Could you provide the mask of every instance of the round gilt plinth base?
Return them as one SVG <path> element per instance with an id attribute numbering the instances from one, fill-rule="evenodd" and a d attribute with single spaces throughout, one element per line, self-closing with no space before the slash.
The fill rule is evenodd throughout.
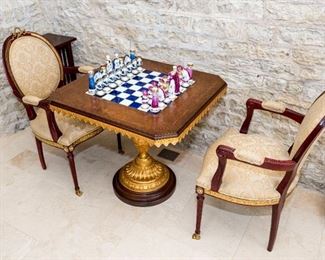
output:
<path id="1" fill-rule="evenodd" d="M 143 190 L 141 192 L 132 190 L 124 186 L 121 182 L 121 176 L 124 172 L 125 166 L 118 170 L 113 179 L 113 185 L 114 191 L 117 197 L 124 202 L 130 205 L 142 207 L 153 206 L 161 203 L 169 198 L 173 193 L 175 189 L 176 185 L 176 178 L 174 172 L 170 168 L 165 165 L 163 165 L 168 172 L 168 178 L 164 185 L 154 190 L 147 191 Z"/>

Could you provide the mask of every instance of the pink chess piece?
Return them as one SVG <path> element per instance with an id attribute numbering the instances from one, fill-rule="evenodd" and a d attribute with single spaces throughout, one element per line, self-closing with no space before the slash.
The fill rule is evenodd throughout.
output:
<path id="1" fill-rule="evenodd" d="M 146 90 L 143 91 L 142 102 L 143 106 L 146 106 L 148 103 L 149 98 L 148 97 L 148 91 Z"/>
<path id="2" fill-rule="evenodd" d="M 158 92 L 156 91 L 155 90 L 152 94 L 152 105 L 151 103 L 152 108 L 158 108 L 159 106 L 159 101 Z"/>
<path id="3" fill-rule="evenodd" d="M 152 100 L 151 105 L 152 108 L 158 108 L 159 106 L 159 96 L 157 82 L 154 81 L 150 84 L 152 84 L 149 88 L 151 92 L 152 96 Z"/>
<path id="4" fill-rule="evenodd" d="M 173 79 L 175 83 L 175 93 L 176 95 L 180 94 L 180 90 L 181 82 L 179 70 L 177 70 L 177 72 L 173 75 Z"/>

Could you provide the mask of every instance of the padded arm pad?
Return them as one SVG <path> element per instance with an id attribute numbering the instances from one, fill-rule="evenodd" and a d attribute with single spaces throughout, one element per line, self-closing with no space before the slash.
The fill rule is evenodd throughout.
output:
<path id="1" fill-rule="evenodd" d="M 259 166 L 263 164 L 265 159 L 265 157 L 260 155 L 257 153 L 249 153 L 245 150 L 241 149 L 236 149 L 234 152 L 234 157 L 238 160 L 249 163 L 255 165 Z"/>
<path id="2" fill-rule="evenodd" d="M 38 106 L 40 101 L 43 100 L 35 96 L 27 95 L 26 97 L 25 95 L 22 99 L 23 103 L 35 106 Z"/>
<path id="3" fill-rule="evenodd" d="M 261 105 L 262 107 L 262 108 L 275 112 L 279 113 L 283 113 L 286 109 L 286 108 L 285 104 L 281 103 L 282 102 L 268 101 L 263 101 Z"/>
<path id="4" fill-rule="evenodd" d="M 82 73 L 87 74 L 89 71 L 94 70 L 94 67 L 90 66 L 79 66 L 78 69 L 79 72 Z"/>

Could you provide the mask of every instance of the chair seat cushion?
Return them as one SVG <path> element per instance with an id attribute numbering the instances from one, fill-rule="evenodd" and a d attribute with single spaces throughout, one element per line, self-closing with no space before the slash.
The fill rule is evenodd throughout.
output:
<path id="1" fill-rule="evenodd" d="M 64 146 L 69 146 L 81 138 L 101 128 L 88 124 L 82 122 L 68 117 L 63 116 L 55 112 L 55 117 L 57 124 L 59 128 L 63 135 L 58 139 L 58 143 Z M 32 130 L 34 134 L 44 139 L 48 140 L 53 141 L 49 128 L 45 110 L 43 109 L 37 109 L 37 116 L 34 120 L 30 121 L 30 125 Z"/>
<path id="2" fill-rule="evenodd" d="M 223 177 L 221 186 L 218 192 L 225 195 L 245 200 L 257 201 L 262 200 L 275 200 L 280 198 L 280 194 L 276 190 L 276 188 L 284 176 L 286 172 L 263 169 L 246 163 L 231 160 L 227 160 L 226 168 Z M 226 133 L 209 147 L 205 156 L 201 173 L 197 180 L 197 185 L 209 190 L 211 189 L 211 181 L 218 167 L 218 158 L 216 154 L 217 147 L 222 144 L 234 148 L 242 153 L 247 153 L 248 157 L 252 158 L 257 155 L 260 157 L 266 157 L 279 160 L 290 160 L 287 148 L 283 144 L 272 138 L 254 134 L 242 134 L 234 129 L 229 129 Z M 298 176 L 291 185 L 289 192 L 291 191 L 298 181 Z"/>

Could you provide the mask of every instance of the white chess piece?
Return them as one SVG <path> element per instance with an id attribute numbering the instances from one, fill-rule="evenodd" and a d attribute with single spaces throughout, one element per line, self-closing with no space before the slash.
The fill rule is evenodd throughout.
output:
<path id="1" fill-rule="evenodd" d="M 190 77 L 188 71 L 185 69 L 183 69 L 182 72 L 182 79 L 184 82 L 188 82 L 190 79 Z"/>
<path id="2" fill-rule="evenodd" d="M 115 70 L 119 69 L 121 65 L 120 62 L 119 56 L 118 53 L 115 53 L 115 59 L 113 60 L 114 66 L 114 70 Z"/>
<path id="3" fill-rule="evenodd" d="M 129 65 L 127 64 L 131 63 L 131 57 L 130 59 L 129 55 L 125 55 L 124 60 L 124 65 Z"/>
<path id="4" fill-rule="evenodd" d="M 106 55 L 106 71 L 108 75 L 113 69 L 113 67 L 112 60 L 111 60 L 109 55 Z"/>
<path id="5" fill-rule="evenodd" d="M 169 96 L 171 100 L 174 100 L 176 98 L 175 91 L 175 83 L 174 79 L 171 79 L 169 85 Z"/>

